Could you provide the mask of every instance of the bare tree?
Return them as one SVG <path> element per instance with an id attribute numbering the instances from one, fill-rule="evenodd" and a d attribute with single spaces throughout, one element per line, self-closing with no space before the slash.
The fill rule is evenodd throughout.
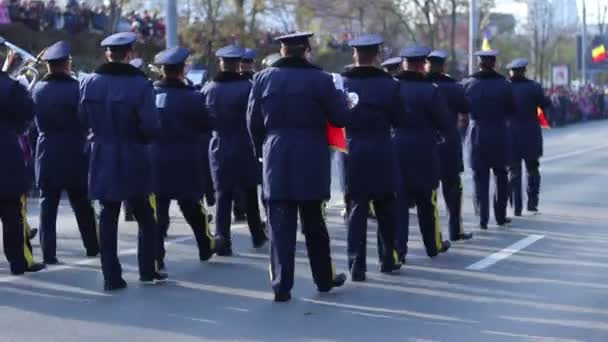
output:
<path id="1" fill-rule="evenodd" d="M 606 31 L 606 28 L 608 16 L 608 4 L 603 3 L 600 1 L 598 1 L 597 6 L 598 6 L 597 11 L 597 19 L 599 32 L 600 36 L 603 36 Z"/>

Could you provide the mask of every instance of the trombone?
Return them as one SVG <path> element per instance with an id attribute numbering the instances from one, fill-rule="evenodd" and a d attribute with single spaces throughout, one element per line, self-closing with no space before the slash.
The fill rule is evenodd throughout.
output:
<path id="1" fill-rule="evenodd" d="M 1 37 L 0 38 L 0 45 L 3 45 L 7 47 L 9 51 L 2 68 L 2 71 L 6 73 L 26 86 L 28 90 L 31 90 L 38 80 L 40 75 L 38 71 L 34 66 L 35 64 L 39 62 L 39 56 L 41 56 L 44 50 L 36 57 L 25 50 L 10 42 Z"/>

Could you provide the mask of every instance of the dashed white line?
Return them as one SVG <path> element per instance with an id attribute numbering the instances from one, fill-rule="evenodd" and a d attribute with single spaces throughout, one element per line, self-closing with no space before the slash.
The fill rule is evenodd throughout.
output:
<path id="1" fill-rule="evenodd" d="M 466 268 L 468 270 L 474 270 L 479 271 L 487 268 L 495 264 L 500 261 L 505 259 L 522 250 L 539 240 L 545 237 L 543 235 L 531 235 L 497 252 L 492 254 L 485 258 L 471 265 Z"/>

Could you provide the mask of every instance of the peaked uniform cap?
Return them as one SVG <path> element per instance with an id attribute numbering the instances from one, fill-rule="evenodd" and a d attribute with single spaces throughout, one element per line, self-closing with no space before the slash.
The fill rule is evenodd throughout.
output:
<path id="1" fill-rule="evenodd" d="M 186 59 L 191 55 L 189 50 L 183 47 L 175 47 L 173 48 L 167 49 L 157 54 L 154 59 L 155 64 L 164 65 L 173 65 L 185 63 Z"/>
<path id="2" fill-rule="evenodd" d="M 137 39 L 137 35 L 132 32 L 120 32 L 122 33 L 117 33 L 107 37 L 101 43 L 101 47 L 113 47 L 126 46 L 131 45 L 135 43 Z"/>
<path id="3" fill-rule="evenodd" d="M 42 61 L 51 61 L 65 59 L 69 57 L 71 52 L 71 48 L 69 43 L 65 41 L 60 41 L 47 48 L 41 57 Z"/>

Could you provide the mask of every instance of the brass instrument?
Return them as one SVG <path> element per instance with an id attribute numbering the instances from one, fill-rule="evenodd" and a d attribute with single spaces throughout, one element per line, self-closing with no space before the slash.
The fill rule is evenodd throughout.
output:
<path id="1" fill-rule="evenodd" d="M 2 71 L 8 74 L 13 78 L 19 81 L 30 90 L 31 90 L 38 80 L 40 76 L 39 71 L 33 66 L 39 62 L 39 58 L 31 54 L 25 50 L 10 42 L 1 37 L 0 38 L 0 45 L 6 46 L 9 50 L 5 61 L 2 68 Z M 44 51 L 43 51 L 38 55 L 40 56 Z"/>

